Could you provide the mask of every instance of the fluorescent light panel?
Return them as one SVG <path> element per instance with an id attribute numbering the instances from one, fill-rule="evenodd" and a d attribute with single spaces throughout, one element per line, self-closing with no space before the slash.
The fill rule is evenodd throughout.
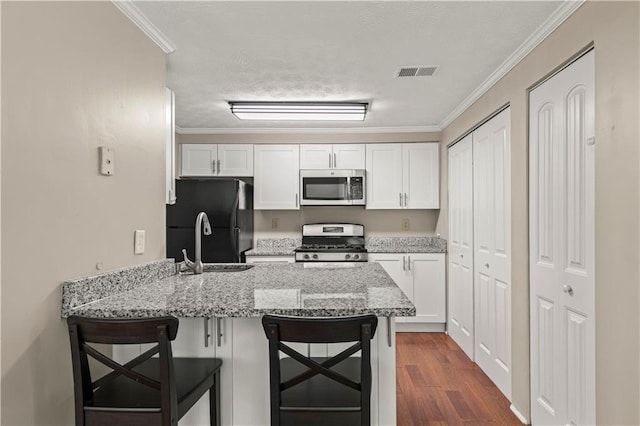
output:
<path id="1" fill-rule="evenodd" d="M 365 117 L 368 103 L 344 103 L 340 102 L 326 103 L 296 102 L 230 102 L 231 111 L 237 118 L 245 120 L 314 120 L 337 121 L 363 121 Z"/>

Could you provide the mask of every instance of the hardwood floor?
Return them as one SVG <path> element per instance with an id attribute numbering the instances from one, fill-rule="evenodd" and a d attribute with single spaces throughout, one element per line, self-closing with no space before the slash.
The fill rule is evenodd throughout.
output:
<path id="1" fill-rule="evenodd" d="M 476 364 L 472 362 L 460 348 L 445 333 L 396 333 L 397 351 L 397 426 L 448 425 L 522 425 L 509 408 L 510 403 Z"/>

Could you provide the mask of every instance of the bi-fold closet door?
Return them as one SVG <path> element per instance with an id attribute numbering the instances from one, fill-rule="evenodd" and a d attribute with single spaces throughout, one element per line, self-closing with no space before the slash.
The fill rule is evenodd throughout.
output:
<path id="1" fill-rule="evenodd" d="M 511 314 L 510 161 L 510 109 L 506 108 L 449 149 L 449 303 L 447 327 L 449 334 L 461 347 L 483 370 L 507 397 L 511 399 Z"/>
<path id="2" fill-rule="evenodd" d="M 529 99 L 529 159 L 530 253 L 531 415 L 533 424 L 561 424 L 580 425 L 596 424 L 595 324 L 595 116 L 594 90 L 595 80 L 595 54 L 593 49 L 531 91 Z"/>

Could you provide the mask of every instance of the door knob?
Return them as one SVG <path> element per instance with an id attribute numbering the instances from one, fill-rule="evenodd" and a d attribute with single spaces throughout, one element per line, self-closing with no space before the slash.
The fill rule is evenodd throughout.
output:
<path id="1" fill-rule="evenodd" d="M 487 262 L 484 266 L 486 266 L 484 267 L 488 269 L 489 268 L 489 264 Z"/>
<path id="2" fill-rule="evenodd" d="M 566 284 L 564 285 L 563 286 L 563 291 L 568 294 L 571 295 L 573 295 L 573 290 L 571 286 L 567 284 Z"/>

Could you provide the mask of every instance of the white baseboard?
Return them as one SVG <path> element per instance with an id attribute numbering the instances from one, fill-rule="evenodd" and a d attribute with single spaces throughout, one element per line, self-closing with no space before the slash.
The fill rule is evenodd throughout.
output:
<path id="1" fill-rule="evenodd" d="M 396 323 L 396 332 L 445 332 L 445 323 Z"/>
<path id="2" fill-rule="evenodd" d="M 510 405 L 510 409 L 518 419 L 519 420 L 525 425 L 529 425 L 530 424 L 529 422 L 524 415 L 521 414 L 516 407 L 512 404 Z"/>

